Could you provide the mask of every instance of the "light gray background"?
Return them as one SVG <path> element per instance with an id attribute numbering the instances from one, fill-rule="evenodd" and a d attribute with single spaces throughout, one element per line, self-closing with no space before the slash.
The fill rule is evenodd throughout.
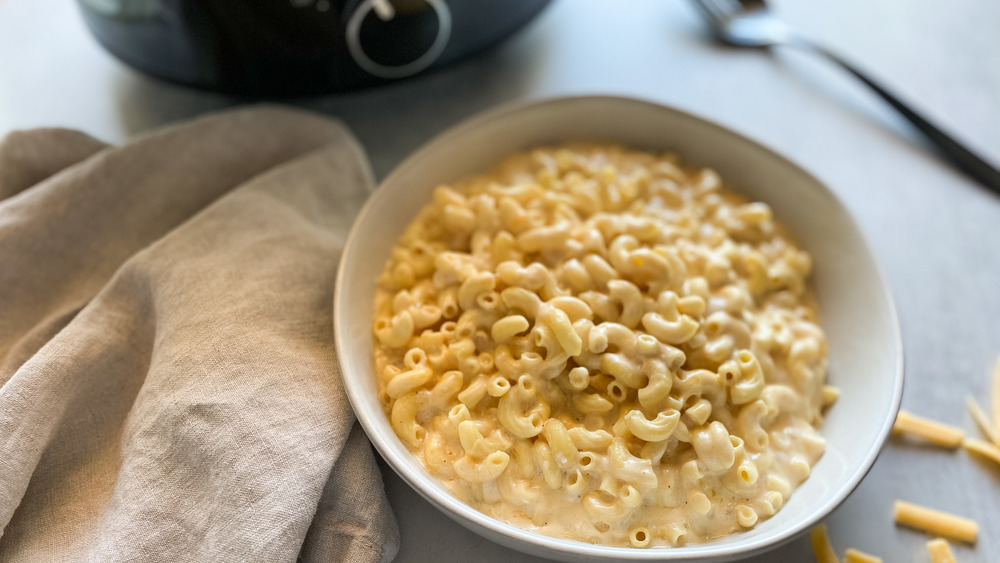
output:
<path id="1" fill-rule="evenodd" d="M 344 118 L 364 144 L 379 178 L 436 133 L 470 115 L 504 101 L 569 93 L 619 93 L 649 98 L 701 115 L 756 139 L 791 158 L 827 183 L 856 215 L 886 271 L 901 317 L 907 366 L 903 407 L 973 430 L 962 401 L 966 394 L 987 398 L 989 374 L 1000 347 L 1000 197 L 967 180 L 937 159 L 899 117 L 847 77 L 801 54 L 734 51 L 705 43 L 700 21 L 689 4 L 680 0 L 558 0 L 533 24 L 498 49 L 443 71 L 377 90 L 296 102 Z M 775 6 L 792 24 L 861 63 L 932 118 L 996 163 L 1000 163 L 1000 3 L 990 0 L 845 0 L 827 3 L 778 1 Z M 60 126 L 79 128 L 106 141 L 119 143 L 150 128 L 236 103 L 230 99 L 165 84 L 134 73 L 104 53 L 88 35 L 71 0 L 0 0 L 0 134 L 19 127 Z M 885 557 L 886 561 L 927 561 L 924 535 L 892 525 L 891 501 L 899 497 L 976 518 L 983 532 L 976 547 L 955 546 L 959 562 L 1000 561 L 1000 470 L 966 455 L 891 440 L 863 485 L 827 521 L 839 553 L 850 545 Z M 482 539 L 448 520 L 383 467 L 388 494 L 400 522 L 403 546 L 397 561 L 537 561 Z M 753 561 L 799 562 L 812 560 L 808 541 L 803 539 Z"/>

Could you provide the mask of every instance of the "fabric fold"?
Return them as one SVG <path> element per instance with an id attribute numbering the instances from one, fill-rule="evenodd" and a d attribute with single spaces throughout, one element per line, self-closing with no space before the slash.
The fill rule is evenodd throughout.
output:
<path id="1" fill-rule="evenodd" d="M 398 548 L 398 532 L 366 439 L 356 424 L 343 390 L 332 340 L 332 292 L 338 259 L 348 227 L 371 185 L 371 174 L 358 143 L 339 122 L 298 111 L 263 107 L 231 111 L 154 133 L 118 149 L 47 131 L 25 132 L 0 144 L 0 168 L 17 161 L 4 155 L 23 146 L 59 145 L 66 168 L 39 166 L 29 175 L 0 169 L 0 178 L 38 178 L 0 203 L 0 470 L 1 560 L 34 561 L 372 561 L 391 559 Z"/>

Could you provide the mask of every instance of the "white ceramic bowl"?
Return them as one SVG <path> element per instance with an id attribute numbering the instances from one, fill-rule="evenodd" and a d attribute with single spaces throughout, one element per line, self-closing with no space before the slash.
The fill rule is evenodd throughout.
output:
<path id="1" fill-rule="evenodd" d="M 655 103 L 619 97 L 590 96 L 553 99 L 503 107 L 473 118 L 437 137 L 402 163 L 371 196 L 353 225 L 341 260 L 335 295 L 335 338 L 346 389 L 360 423 L 387 463 L 416 491 L 458 523 L 494 541 L 531 554 L 569 561 L 625 560 L 720 561 L 736 559 L 771 549 L 792 539 L 824 518 L 850 494 L 870 469 L 891 428 L 902 394 L 902 351 L 893 303 L 875 262 L 858 229 L 843 206 L 818 180 L 787 160 L 756 143 L 700 118 Z M 830 349 L 830 382 L 841 388 L 841 396 L 820 429 L 828 448 L 810 476 L 776 515 L 746 532 L 708 543 L 676 548 L 636 549 L 595 545 L 538 535 L 484 515 L 452 496 L 426 471 L 393 432 L 379 402 L 374 371 L 372 325 L 375 282 L 399 234 L 428 201 L 435 186 L 486 171 L 504 157 L 535 146 L 574 140 L 612 141 L 635 148 L 675 151 L 686 163 L 713 167 L 729 185 L 752 199 L 766 202 L 815 260 L 813 280 Z"/>

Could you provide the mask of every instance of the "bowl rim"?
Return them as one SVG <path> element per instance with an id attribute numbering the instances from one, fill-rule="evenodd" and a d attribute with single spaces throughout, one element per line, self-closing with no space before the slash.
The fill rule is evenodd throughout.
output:
<path id="1" fill-rule="evenodd" d="M 866 235 L 843 202 L 825 183 L 778 152 L 759 142 L 698 115 L 653 100 L 617 94 L 581 94 L 525 99 L 505 103 L 475 114 L 444 130 L 411 153 L 382 180 L 368 198 L 353 222 L 339 261 L 333 299 L 334 342 L 346 393 L 356 417 L 375 448 L 396 474 L 421 496 L 451 519 L 483 537 L 483 530 L 514 541 L 507 545 L 519 549 L 520 544 L 529 544 L 554 556 L 642 561 L 663 560 L 692 561 L 749 556 L 772 550 L 793 540 L 827 516 L 852 494 L 871 470 L 886 442 L 901 404 L 905 373 L 902 337 L 897 309 L 881 265 L 876 259 Z M 451 494 L 438 482 L 427 488 L 421 480 L 417 466 L 411 459 L 405 459 L 381 440 L 372 415 L 362 406 L 366 398 L 345 372 L 342 355 L 350 353 L 343 331 L 338 330 L 339 305 L 344 299 L 345 267 L 362 233 L 361 225 L 368 224 L 379 200 L 391 196 L 382 187 L 405 176 L 425 155 L 486 124 L 533 108 L 581 101 L 644 105 L 731 137 L 752 149 L 809 178 L 842 214 L 869 255 L 878 284 L 889 313 L 895 370 L 892 391 L 892 401 L 871 448 L 865 454 L 862 462 L 826 502 L 812 508 L 804 518 L 770 536 L 751 539 L 747 542 L 716 545 L 709 542 L 680 547 L 641 549 L 595 544 L 548 536 L 518 527 L 482 513 Z M 386 417 L 380 408 L 376 416 Z"/>

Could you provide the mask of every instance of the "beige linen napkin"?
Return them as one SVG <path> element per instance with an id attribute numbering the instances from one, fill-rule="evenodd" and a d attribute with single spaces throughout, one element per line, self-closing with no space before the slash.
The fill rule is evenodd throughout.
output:
<path id="1" fill-rule="evenodd" d="M 0 522 L 0 561 L 374 561 L 391 559 L 398 549 L 398 534 L 367 439 L 356 425 L 342 387 L 332 339 L 331 312 L 335 270 L 347 230 L 372 181 L 363 153 L 349 131 L 331 119 L 286 109 L 258 107 L 212 116 L 152 134 L 120 148 L 107 147 L 82 134 L 64 130 L 37 130 L 12 134 L 0 143 Z"/>

